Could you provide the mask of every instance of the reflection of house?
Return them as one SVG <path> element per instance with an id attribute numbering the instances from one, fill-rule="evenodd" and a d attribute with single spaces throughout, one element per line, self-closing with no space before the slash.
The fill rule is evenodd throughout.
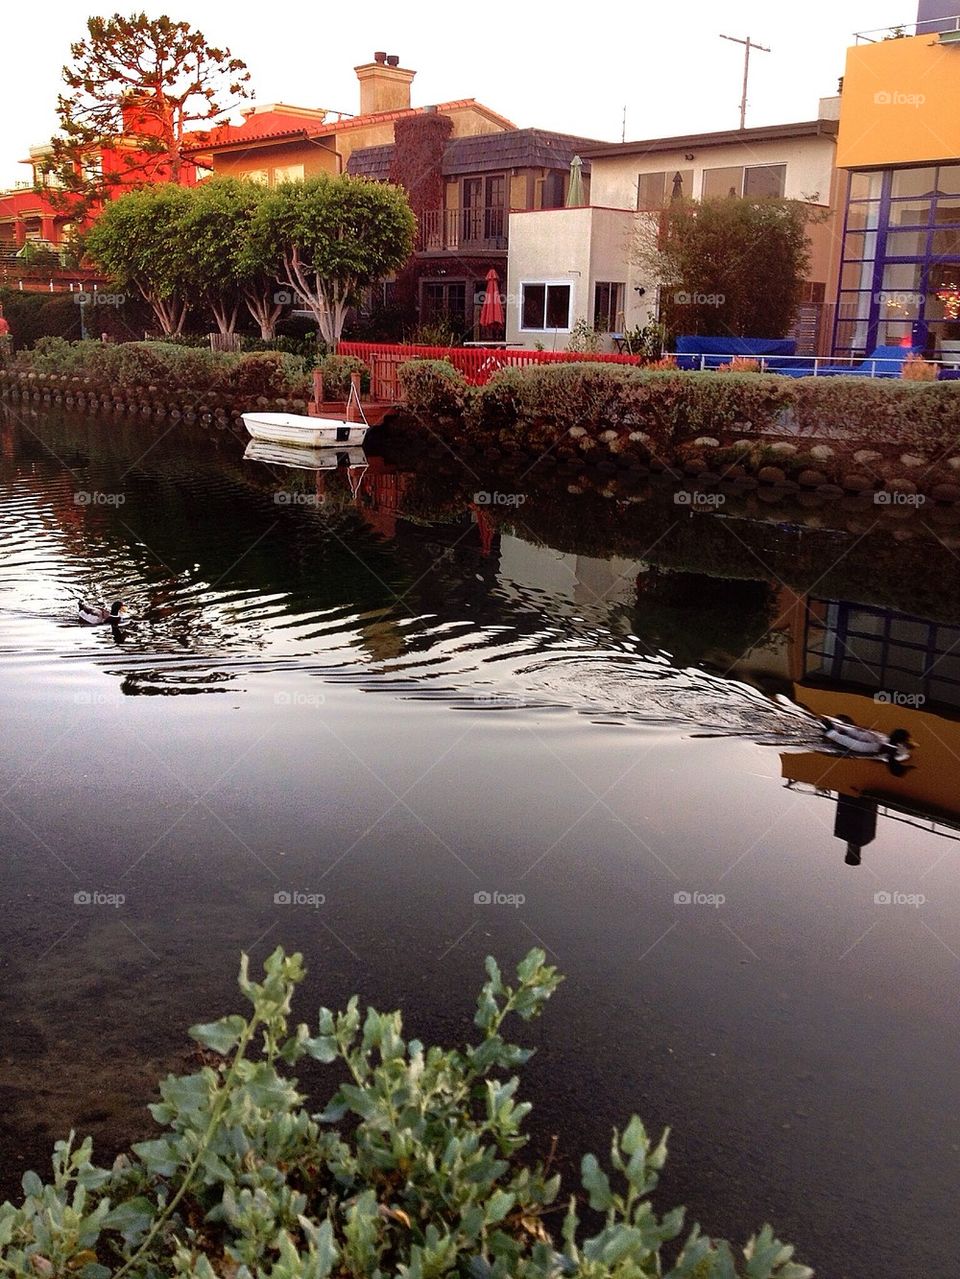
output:
<path id="1" fill-rule="evenodd" d="M 657 213 L 678 197 L 713 198 L 730 194 L 757 197 L 786 196 L 829 209 L 834 205 L 834 157 L 838 107 L 835 99 L 824 99 L 817 120 L 795 124 L 596 146 L 582 152 L 592 165 L 589 206 L 538 215 L 526 213 L 512 217 L 509 289 L 512 303 L 507 322 L 508 340 L 529 346 L 539 343 L 563 350 L 573 325 L 580 319 L 607 334 L 646 323 L 657 308 L 656 283 L 631 261 L 644 226 L 655 233 Z M 798 333 L 798 350 L 819 351 L 820 317 L 830 267 L 833 230 L 829 219 L 810 227 L 811 257 L 806 306 Z"/>
<path id="2" fill-rule="evenodd" d="M 416 72 L 400 67 L 396 58 L 377 52 L 373 62 L 355 68 L 360 84 L 360 112 L 356 115 L 279 104 L 248 108 L 242 125 L 217 129 L 194 153 L 198 162 L 217 173 L 246 177 L 268 184 L 339 172 L 400 183 L 406 190 L 419 223 L 414 259 L 391 290 L 393 299 L 426 320 L 449 319 L 457 330 L 474 328 L 487 272 L 493 266 L 504 280 L 510 209 L 549 208 L 563 204 L 571 161 L 577 149 L 596 142 L 533 129 L 518 130 L 510 121 L 470 97 L 420 108 L 411 105 L 411 85 Z"/>
<path id="3" fill-rule="evenodd" d="M 838 165 L 850 173 L 841 262 L 837 284 L 835 347 L 838 354 L 863 353 L 880 344 L 910 343 L 911 338 L 935 357 L 960 362 L 960 43 L 956 0 L 921 0 L 917 25 L 908 36 L 880 31 L 861 36 L 847 54 L 838 145 Z"/>

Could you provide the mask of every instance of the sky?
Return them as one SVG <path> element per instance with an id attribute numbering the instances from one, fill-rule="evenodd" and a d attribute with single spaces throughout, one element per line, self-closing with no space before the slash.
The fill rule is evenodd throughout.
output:
<path id="1" fill-rule="evenodd" d="M 621 140 L 625 107 L 627 140 L 737 127 L 744 48 L 719 38 L 721 33 L 754 39 L 772 50 L 751 55 L 748 126 L 814 119 L 819 97 L 834 95 L 852 33 L 915 19 L 917 0 L 809 0 L 803 5 L 762 0 L 683 0 L 591 5 L 564 0 L 506 5 L 425 1 L 365 0 L 361 6 L 285 0 L 276 6 L 219 0 L 146 0 L 95 7 L 95 0 L 45 0 L 41 6 L 13 2 L 5 5 L 0 40 L 0 189 L 30 176 L 18 163 L 32 145 L 47 140 L 56 129 L 55 107 L 61 68 L 91 13 L 140 10 L 186 20 L 248 63 L 256 100 L 357 112 L 358 86 L 352 67 L 371 60 L 375 49 L 399 55 L 401 65 L 415 70 L 413 105 L 473 96 L 522 127 L 537 126 L 613 141 Z"/>

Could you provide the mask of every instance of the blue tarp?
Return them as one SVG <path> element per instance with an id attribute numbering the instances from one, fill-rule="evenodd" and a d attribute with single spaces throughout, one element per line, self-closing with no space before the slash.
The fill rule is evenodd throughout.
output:
<path id="1" fill-rule="evenodd" d="M 677 337 L 676 346 L 678 367 L 687 369 L 714 368 L 727 363 L 735 356 L 759 359 L 763 358 L 768 369 L 780 371 L 787 369 L 794 361 L 776 358 L 794 356 L 797 345 L 793 339 L 768 339 L 737 337 L 705 337 L 693 335 Z"/>

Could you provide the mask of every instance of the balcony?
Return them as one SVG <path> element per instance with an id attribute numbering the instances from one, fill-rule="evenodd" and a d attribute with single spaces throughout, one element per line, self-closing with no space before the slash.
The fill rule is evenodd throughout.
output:
<path id="1" fill-rule="evenodd" d="M 456 209 L 428 210 L 421 216 L 415 251 L 425 253 L 464 252 L 506 252 L 509 210 L 502 206 Z"/>

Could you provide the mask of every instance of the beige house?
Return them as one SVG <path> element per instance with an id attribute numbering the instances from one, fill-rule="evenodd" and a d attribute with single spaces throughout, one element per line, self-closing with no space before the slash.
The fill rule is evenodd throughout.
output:
<path id="1" fill-rule="evenodd" d="M 799 353 L 824 353 L 831 328 L 825 300 L 835 254 L 838 181 L 834 163 L 840 99 L 823 99 L 816 120 L 784 125 L 599 146 L 583 150 L 591 169 L 590 204 L 585 207 L 511 214 L 508 271 L 507 342 L 518 346 L 565 350 L 578 320 L 602 332 L 605 349 L 614 349 L 617 335 L 657 317 L 659 284 L 633 262 L 642 225 L 655 227 L 657 213 L 679 197 L 774 196 L 806 201 L 827 211 L 827 219 L 811 227 L 811 266 L 797 332 Z"/>

